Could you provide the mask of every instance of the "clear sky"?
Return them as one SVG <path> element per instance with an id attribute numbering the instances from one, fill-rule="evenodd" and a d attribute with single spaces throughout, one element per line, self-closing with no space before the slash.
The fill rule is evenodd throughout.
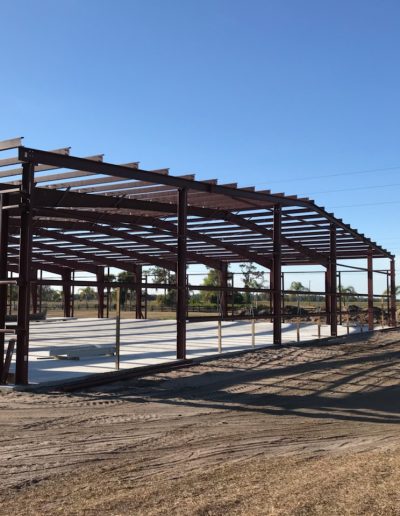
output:
<path id="1" fill-rule="evenodd" d="M 189 0 L 0 0 L 0 38 L 2 78 L 0 84 L 0 139 L 22 135 L 27 145 L 50 149 L 70 145 L 74 154 L 89 155 L 103 151 L 108 162 L 140 161 L 143 168 L 169 167 L 173 174 L 196 172 L 199 179 L 219 178 L 223 182 L 237 181 L 241 186 L 258 185 L 278 192 L 305 194 L 387 248 L 400 254 L 398 219 L 400 183 L 400 150 L 399 146 L 400 96 L 400 2 L 393 0 Z"/>

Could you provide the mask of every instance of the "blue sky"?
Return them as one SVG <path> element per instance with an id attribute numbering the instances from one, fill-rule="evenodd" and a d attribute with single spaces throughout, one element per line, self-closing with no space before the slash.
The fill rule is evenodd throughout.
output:
<path id="1" fill-rule="evenodd" d="M 0 139 L 22 135 L 27 145 L 51 149 L 71 144 L 74 155 L 88 155 L 104 151 L 107 161 L 141 161 L 143 168 L 169 167 L 172 173 L 196 172 L 199 179 L 219 178 L 223 182 L 237 181 L 242 187 L 254 184 L 280 192 L 310 195 L 315 201 L 394 252 L 400 254 L 398 219 L 400 176 L 399 122 L 400 118 L 400 69 L 398 65 L 400 42 L 400 2 L 389 0 L 301 0 L 141 0 L 24 0 L 1 0 L 0 37 L 3 76 L 0 85 Z"/>

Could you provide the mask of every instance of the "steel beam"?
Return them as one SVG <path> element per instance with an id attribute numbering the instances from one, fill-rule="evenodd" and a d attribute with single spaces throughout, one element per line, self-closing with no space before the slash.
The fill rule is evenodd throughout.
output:
<path id="1" fill-rule="evenodd" d="M 153 217 L 128 215 L 100 214 L 98 217 L 92 212 L 65 210 L 57 210 L 38 208 L 34 211 L 44 216 L 58 216 L 73 219 L 79 218 L 96 223 L 116 224 L 117 222 L 131 225 L 133 229 L 140 229 L 152 233 L 157 233 L 156 228 L 160 228 L 162 237 L 162 232 L 167 232 L 175 237 L 177 229 L 175 224 L 169 221 L 163 220 Z M 191 229 L 187 229 L 187 237 L 193 240 L 207 243 L 214 246 L 226 249 L 240 257 L 244 258 L 270 269 L 272 266 L 272 260 L 267 256 L 261 255 L 255 252 L 251 252 L 246 246 L 228 243 Z M 219 262 L 207 256 L 203 256 L 198 253 L 189 252 L 187 255 L 188 258 L 216 269 L 219 269 Z M 152 241 L 153 246 L 159 246 L 162 250 L 164 247 L 161 242 Z M 130 235 L 132 239 L 140 242 L 141 238 L 135 235 Z M 169 248 L 175 250 L 173 246 Z"/>
<path id="2" fill-rule="evenodd" d="M 16 137 L 18 138 L 14 138 L 0 141 L 0 151 L 16 148 L 22 145 L 22 138 L 24 137 Z"/>
<path id="3" fill-rule="evenodd" d="M 272 278 L 273 298 L 273 341 L 277 346 L 282 344 L 281 312 L 282 296 L 281 273 L 282 273 L 281 266 L 281 228 L 282 212 L 280 204 L 274 207 L 273 220 L 273 264 L 271 278 Z"/>
<path id="4" fill-rule="evenodd" d="M 24 147 L 19 147 L 19 159 L 22 161 L 34 161 L 41 164 L 55 165 L 61 168 L 72 168 L 88 172 L 107 175 L 147 181 L 157 184 L 163 184 L 172 186 L 182 189 L 189 189 L 212 193 L 222 194 L 231 197 L 259 200 L 265 203 L 270 201 L 273 205 L 278 202 L 283 205 L 308 207 L 309 203 L 296 199 L 287 198 L 249 190 L 230 188 L 201 182 L 182 179 L 172 176 L 161 176 L 160 174 L 146 170 L 138 169 L 134 170 L 118 165 L 102 162 L 98 163 L 94 163 L 86 159 L 72 156 L 63 156 L 40 150 Z"/>
<path id="5" fill-rule="evenodd" d="M 137 260 L 143 260 L 143 254 L 127 249 L 118 248 L 118 247 L 111 244 L 104 244 L 97 241 L 93 241 L 80 237 L 75 236 L 65 232 L 60 235 L 56 232 L 34 227 L 34 231 L 35 233 L 44 237 L 49 237 L 56 240 L 65 241 L 82 245 L 84 244 L 91 248 L 95 248 L 113 253 L 120 254 L 122 259 L 125 256 Z M 158 266 L 175 271 L 175 263 L 171 261 L 145 255 L 144 255 L 150 264 Z M 124 262 L 118 262 L 116 259 L 113 263 L 107 258 L 103 265 L 106 265 L 123 269 Z M 93 252 L 93 255 L 89 256 L 87 254 L 86 258 L 91 258 L 100 265 L 101 265 L 102 256 L 96 256 Z M 82 253 L 77 250 L 71 250 L 72 253 L 82 257 Z M 63 252 L 62 248 L 60 248 L 60 252 Z"/>
<path id="6" fill-rule="evenodd" d="M 63 269 L 72 269 L 79 270 L 96 274 L 96 268 L 94 265 L 77 261 L 68 260 L 52 256 L 47 254 L 45 255 L 41 254 L 37 251 L 33 250 L 32 255 L 33 260 L 32 263 L 36 266 L 42 268 L 42 269 L 55 274 L 62 274 Z M 48 250 L 49 248 L 39 243 L 35 243 L 35 246 L 39 248 L 39 249 Z M 12 237 L 8 238 L 12 242 L 19 240 Z"/>
<path id="7" fill-rule="evenodd" d="M 122 239 L 126 242 L 131 241 L 137 243 L 142 244 L 172 253 L 177 253 L 177 246 L 162 243 L 152 239 L 143 237 L 139 235 L 128 233 L 129 228 L 124 228 L 124 231 L 114 229 L 108 226 L 101 225 L 94 223 L 77 221 L 73 223 L 65 221 L 54 220 L 52 223 L 52 228 L 76 229 L 77 231 L 80 229 L 98 233 Z M 198 263 L 202 263 L 208 266 L 215 268 L 219 268 L 219 262 L 198 253 L 188 252 L 188 258 Z M 164 259 L 153 257 L 151 264 L 175 271 L 177 265 L 171 261 Z M 48 226 L 50 222 L 46 221 L 35 220 L 34 227 Z M 95 247 L 97 243 L 86 239 L 81 241 L 91 246 Z M 117 248 L 121 254 L 126 254 L 126 249 L 115 247 L 111 249 L 114 253 Z M 90 211 L 86 217 L 87 222 L 91 220 L 95 221 L 97 217 L 90 216 Z M 137 258 L 143 259 L 147 255 L 139 252 Z M 176 227 L 174 224 L 175 232 L 176 234 Z M 138 229 L 143 230 L 140 227 Z"/>
<path id="8" fill-rule="evenodd" d="M 177 359 L 186 359 L 186 329 L 187 307 L 187 281 L 186 277 L 187 261 L 187 189 L 182 188 L 178 190 L 178 208 L 177 213 L 178 217 L 177 236 L 178 257 L 177 264 L 177 310 L 176 314 L 177 322 Z"/>

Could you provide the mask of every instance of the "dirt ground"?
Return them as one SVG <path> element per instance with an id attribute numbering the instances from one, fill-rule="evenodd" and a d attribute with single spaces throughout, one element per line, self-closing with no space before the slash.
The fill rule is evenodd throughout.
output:
<path id="1" fill-rule="evenodd" d="M 400 514 L 400 331 L 353 337 L 347 344 L 316 346 L 292 346 L 257 351 L 236 357 L 224 358 L 170 372 L 72 394 L 0 393 L 0 515 L 99 515 L 150 515 L 157 514 L 224 515 L 228 514 L 259 515 Z"/>

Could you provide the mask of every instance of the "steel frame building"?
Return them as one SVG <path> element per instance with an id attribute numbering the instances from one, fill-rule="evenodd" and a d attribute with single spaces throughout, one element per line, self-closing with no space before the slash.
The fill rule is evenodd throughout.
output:
<path id="1" fill-rule="evenodd" d="M 29 318 L 31 299 L 35 305 L 37 285 L 58 282 L 38 277 L 38 271 L 46 271 L 60 275 L 64 294 L 66 316 L 71 315 L 71 285 L 89 285 L 74 278 L 74 271 L 87 271 L 96 275 L 96 284 L 99 294 L 99 317 L 103 317 L 104 289 L 109 286 L 104 271 L 107 266 L 132 272 L 135 279 L 130 286 L 136 289 L 137 317 L 141 317 L 140 309 L 143 284 L 142 265 L 156 265 L 176 272 L 176 284 L 168 287 L 177 289 L 177 359 L 186 358 L 186 329 L 188 296 L 187 265 L 196 263 L 217 269 L 220 273 L 221 317 L 227 317 L 228 271 L 228 263 L 250 261 L 270 270 L 274 344 L 281 345 L 282 297 L 282 266 L 299 265 L 322 265 L 326 271 L 326 318 L 331 327 L 331 335 L 336 336 L 338 308 L 337 267 L 338 259 L 366 259 L 368 275 L 368 325 L 373 328 L 373 258 L 384 258 L 390 261 L 390 291 L 387 296 L 390 303 L 390 325 L 396 326 L 395 256 L 309 199 L 253 188 L 238 188 L 236 184 L 219 184 L 217 180 L 197 181 L 193 175 L 171 176 L 166 169 L 149 171 L 141 169 L 137 162 L 119 165 L 104 162 L 102 154 L 83 158 L 72 156 L 69 148 L 58 149 L 51 152 L 24 147 L 20 137 L 0 142 L 0 151 L 18 152 L 16 156 L 0 159 L 0 329 L 0 374 L 3 367 L 6 328 L 7 286 L 15 281 L 18 289 L 16 368 L 16 384 L 28 384 Z M 10 272 L 17 273 L 17 279 L 11 279 Z"/>

